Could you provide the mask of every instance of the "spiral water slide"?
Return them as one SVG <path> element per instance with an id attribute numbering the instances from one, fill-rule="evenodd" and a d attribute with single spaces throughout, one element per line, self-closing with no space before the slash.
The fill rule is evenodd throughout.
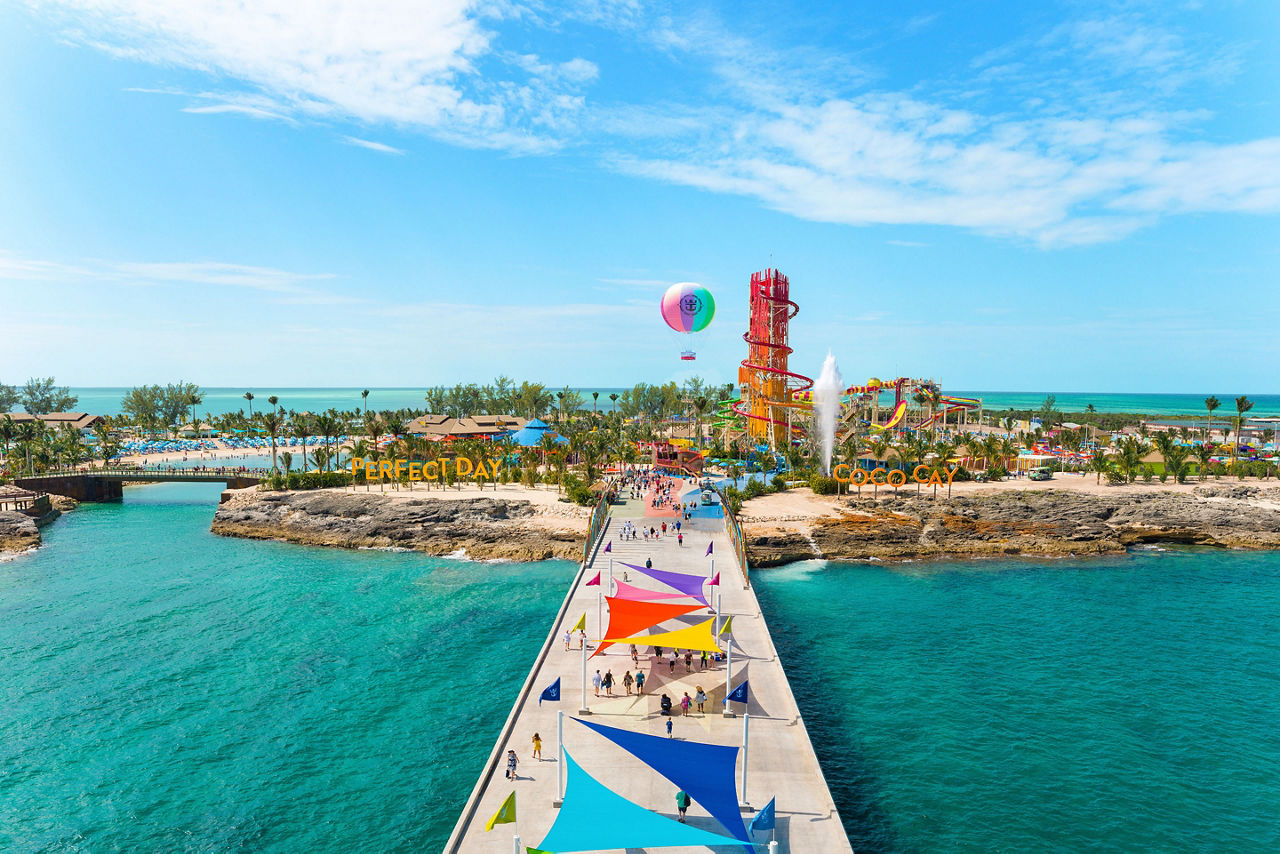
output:
<path id="1" fill-rule="evenodd" d="M 741 407 L 751 404 L 750 398 L 758 394 L 767 401 L 766 412 L 773 407 L 805 408 L 807 404 L 795 402 L 792 398 L 795 393 L 807 391 L 813 387 L 814 380 L 806 376 L 778 367 L 753 361 L 758 358 L 761 352 L 758 348 L 781 354 L 783 363 L 793 351 L 787 344 L 762 338 L 753 317 L 752 330 L 743 334 L 743 340 L 749 344 L 749 356 L 739 364 L 751 375 L 750 387 L 754 393 L 731 407 L 733 412 L 745 418 L 777 425 L 787 425 L 787 421 L 748 411 Z M 763 289 L 756 294 L 759 298 L 775 305 L 784 304 L 790 308 L 784 319 L 774 325 L 775 329 L 780 329 L 784 339 L 787 324 L 799 311 L 798 305 L 789 299 L 775 296 Z M 765 393 L 765 385 L 770 381 L 761 379 L 762 376 L 779 378 L 781 382 L 780 393 L 772 395 Z M 791 426 L 791 433 L 803 433 L 803 427 Z M 787 385 L 795 383 L 795 387 L 788 390 Z"/>

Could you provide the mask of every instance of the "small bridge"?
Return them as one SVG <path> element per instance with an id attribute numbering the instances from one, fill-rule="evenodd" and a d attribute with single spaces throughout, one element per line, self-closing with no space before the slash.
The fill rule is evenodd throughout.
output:
<path id="1" fill-rule="evenodd" d="M 15 478 L 15 485 L 29 490 L 67 496 L 83 502 L 117 501 L 123 498 L 123 483 L 162 482 L 222 482 L 230 489 L 238 489 L 256 485 L 270 473 L 266 470 L 237 467 L 207 467 L 196 469 L 170 468 L 121 468 L 51 471 L 38 476 Z"/>

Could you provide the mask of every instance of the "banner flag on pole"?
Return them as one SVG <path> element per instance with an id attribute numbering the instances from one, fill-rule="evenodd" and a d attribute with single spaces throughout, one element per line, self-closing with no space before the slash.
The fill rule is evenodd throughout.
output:
<path id="1" fill-rule="evenodd" d="M 727 695 L 727 700 L 735 702 L 748 703 L 748 681 L 745 679 Z"/>
<path id="2" fill-rule="evenodd" d="M 516 820 L 516 807 L 515 792 L 513 791 L 504 802 L 500 808 L 486 824 L 486 832 L 491 831 L 496 824 L 507 823 L 514 823 Z"/>
<path id="3" fill-rule="evenodd" d="M 585 631 L 586 625 L 585 619 L 586 615 L 585 612 L 583 614 L 571 630 L 572 632 Z"/>
<path id="4" fill-rule="evenodd" d="M 722 636 L 731 630 L 730 629 L 733 616 L 729 615 L 725 620 L 724 624 L 722 625 L 718 634 Z"/>
<path id="5" fill-rule="evenodd" d="M 595 576 L 589 581 L 585 582 L 584 586 L 599 586 L 601 583 L 601 573 L 597 572 Z"/>
<path id="6" fill-rule="evenodd" d="M 539 706 L 544 700 L 553 701 L 559 701 L 561 698 L 561 680 L 558 676 L 554 683 L 543 690 L 539 698 Z"/>
<path id="7" fill-rule="evenodd" d="M 749 834 L 753 834 L 756 830 L 770 830 L 775 828 L 775 802 L 776 798 L 771 798 L 768 804 L 762 809 L 756 815 L 751 821 L 748 828 Z"/>
<path id="8" fill-rule="evenodd" d="M 718 586 L 720 583 L 720 573 L 717 571 L 709 583 L 709 585 L 714 586 Z"/>
<path id="9" fill-rule="evenodd" d="M 611 542 L 607 542 L 605 547 L 603 551 L 603 553 L 611 553 Z"/>
<path id="10" fill-rule="evenodd" d="M 709 542 L 707 549 L 704 556 L 709 556 L 713 554 L 714 541 Z"/>

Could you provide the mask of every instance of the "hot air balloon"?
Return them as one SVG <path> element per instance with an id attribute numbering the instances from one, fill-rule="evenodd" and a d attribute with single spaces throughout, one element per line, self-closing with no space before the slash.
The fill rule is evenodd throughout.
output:
<path id="1" fill-rule="evenodd" d="M 713 319 L 715 311 L 714 298 L 708 289 L 695 283 L 686 282 L 673 284 L 664 294 L 661 301 L 661 311 L 664 321 L 677 332 L 688 334 L 701 331 L 707 327 Z M 695 360 L 696 354 L 691 350 L 684 350 L 681 354 L 682 360 Z"/>

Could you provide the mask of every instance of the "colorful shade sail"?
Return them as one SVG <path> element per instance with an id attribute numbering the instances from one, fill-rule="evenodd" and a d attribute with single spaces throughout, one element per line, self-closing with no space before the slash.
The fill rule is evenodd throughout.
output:
<path id="1" fill-rule="evenodd" d="M 562 805 L 551 828 L 539 845 L 539 849 L 567 854 L 572 852 L 688 846 L 733 847 L 741 849 L 743 843 L 736 839 L 696 828 L 651 811 L 611 791 L 585 771 L 566 749 L 567 784 Z"/>
<path id="2" fill-rule="evenodd" d="M 616 597 L 605 597 L 609 607 L 609 624 L 604 634 L 604 638 L 621 637 L 653 627 L 665 621 L 700 609 L 700 605 L 689 605 L 629 600 Z M 615 641 L 609 640 L 602 640 L 590 657 L 600 654 Z"/>
<path id="3" fill-rule="evenodd" d="M 750 838 L 741 818 L 736 789 L 736 767 L 739 747 L 684 741 L 621 729 L 574 718 L 579 722 L 631 753 L 679 788 L 685 791 L 731 834 L 742 841 Z"/>
<path id="4" fill-rule="evenodd" d="M 709 325 L 715 315 L 715 301 L 709 290 L 699 284 L 687 282 L 673 284 L 663 295 L 660 307 L 663 320 L 676 332 L 689 333 L 701 331 Z"/>
<path id="5" fill-rule="evenodd" d="M 656 601 L 688 598 L 685 593 L 668 593 L 651 591 L 631 585 L 621 581 L 615 580 L 617 588 L 617 598 L 639 601 Z"/>
<path id="6" fill-rule="evenodd" d="M 715 621 L 714 617 L 695 625 L 673 631 L 635 637 L 608 638 L 608 643 L 633 643 L 638 645 L 647 645 L 699 651 L 716 652 L 720 650 L 713 632 L 713 625 Z"/>
<path id="7" fill-rule="evenodd" d="M 703 595 L 702 589 L 707 579 L 704 576 L 665 571 L 627 563 L 622 564 L 627 567 L 663 583 L 706 605 L 707 601 Z"/>

